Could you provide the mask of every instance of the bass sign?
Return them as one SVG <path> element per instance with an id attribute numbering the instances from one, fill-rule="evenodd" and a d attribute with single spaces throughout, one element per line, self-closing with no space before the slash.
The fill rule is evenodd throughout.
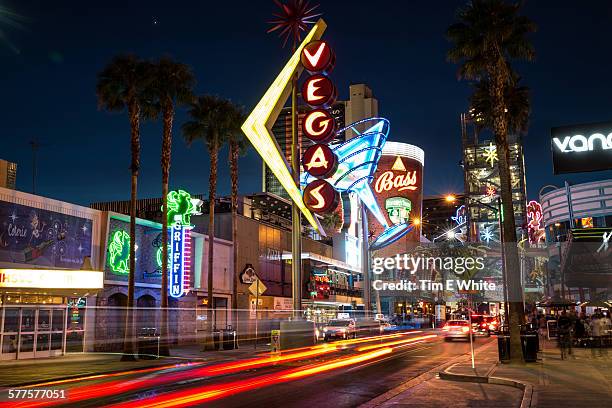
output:
<path id="1" fill-rule="evenodd" d="M 612 122 L 597 123 L 576 125 L 552 128 L 551 131 L 551 143 L 554 171 L 555 174 L 578 172 L 586 172 L 612 169 Z"/>

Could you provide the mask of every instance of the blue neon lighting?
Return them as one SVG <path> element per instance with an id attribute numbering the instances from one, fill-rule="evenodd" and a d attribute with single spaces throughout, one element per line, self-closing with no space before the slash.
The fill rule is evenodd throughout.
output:
<path id="1" fill-rule="evenodd" d="M 178 298 L 184 295 L 185 267 L 185 260 L 184 256 L 185 252 L 185 244 L 186 232 L 188 228 L 181 225 L 172 224 L 169 228 L 170 232 L 170 248 L 169 255 L 170 259 L 169 282 L 168 287 L 169 295 L 175 298 Z"/>
<path id="2" fill-rule="evenodd" d="M 379 206 L 370 185 L 372 181 L 379 161 L 382 155 L 382 150 L 390 131 L 390 122 L 384 118 L 369 118 L 354 123 L 336 132 L 341 134 L 349 129 L 353 131 L 357 136 L 343 143 L 331 147 L 338 159 L 338 167 L 335 173 L 326 180 L 338 191 L 356 194 L 385 230 L 371 245 L 370 249 L 379 249 L 396 241 L 411 231 L 415 226 L 408 223 L 398 224 L 390 227 L 385 216 Z M 304 172 L 300 178 L 302 189 L 315 178 Z M 358 125 L 369 126 L 362 134 L 357 129 Z"/>

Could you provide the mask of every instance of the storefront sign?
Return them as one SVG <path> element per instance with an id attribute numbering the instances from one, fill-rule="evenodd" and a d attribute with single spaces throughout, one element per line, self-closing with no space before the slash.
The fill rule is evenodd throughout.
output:
<path id="1" fill-rule="evenodd" d="M 375 191 L 378 193 L 385 192 L 393 190 L 398 192 L 408 190 L 414 191 L 418 189 L 416 171 L 412 172 L 408 172 L 401 174 L 395 174 L 393 170 L 385 172 L 378 177 L 375 184 Z"/>
<path id="2" fill-rule="evenodd" d="M 553 165 L 555 174 L 578 172 L 586 172 L 612 169 L 612 122 L 584 124 L 551 128 L 551 145 L 553 156 Z"/>
<path id="3" fill-rule="evenodd" d="M 169 275 L 169 282 L 168 287 L 169 295 L 175 298 L 185 295 L 189 287 L 189 283 L 192 251 L 191 250 L 191 237 L 190 233 L 191 229 L 190 220 L 192 215 L 201 214 L 200 209 L 203 201 L 191 197 L 189 193 L 183 190 L 171 191 L 167 194 L 168 211 L 168 226 L 170 236 L 169 245 L 169 265 L 168 269 Z"/>
<path id="4" fill-rule="evenodd" d="M 412 208 L 412 204 L 410 200 L 404 197 L 390 197 L 385 202 L 385 207 L 387 211 L 389 218 L 393 224 L 398 224 L 403 223 L 408 221 L 410 217 L 410 213 Z"/>
<path id="5" fill-rule="evenodd" d="M 130 236 L 126 231 L 120 230 L 116 230 L 113 234 L 108 250 L 109 254 L 109 265 L 112 271 L 116 273 L 123 274 L 129 273 L 130 240 Z"/>
<path id="6" fill-rule="evenodd" d="M 540 204 L 533 200 L 527 204 L 528 229 L 529 242 L 533 244 L 545 241 L 545 230 L 541 227 L 543 216 L 542 208 Z"/>
<path id="7" fill-rule="evenodd" d="M 48 289 L 99 289 L 103 288 L 103 271 L 74 270 L 59 270 L 37 269 L 0 269 L 0 288 L 25 288 Z"/>

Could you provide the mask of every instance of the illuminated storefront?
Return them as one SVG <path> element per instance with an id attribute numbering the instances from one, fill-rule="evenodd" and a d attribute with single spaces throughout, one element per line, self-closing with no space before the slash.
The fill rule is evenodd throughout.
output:
<path id="1" fill-rule="evenodd" d="M 93 295 L 103 288 L 103 273 L 96 268 L 99 255 L 99 241 L 100 213 L 94 210 L 38 196 L 0 188 L 0 359 L 38 358 L 62 355 L 67 351 L 85 351 L 93 340 L 92 316 L 87 311 L 88 296 Z"/>

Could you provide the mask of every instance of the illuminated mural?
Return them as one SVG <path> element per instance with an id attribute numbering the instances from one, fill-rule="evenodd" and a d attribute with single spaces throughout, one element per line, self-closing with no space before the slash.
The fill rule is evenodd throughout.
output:
<path id="1" fill-rule="evenodd" d="M 545 241 L 545 231 L 542 227 L 543 213 L 541 204 L 533 200 L 528 203 L 527 207 L 528 229 L 529 243 L 536 244 Z"/>

